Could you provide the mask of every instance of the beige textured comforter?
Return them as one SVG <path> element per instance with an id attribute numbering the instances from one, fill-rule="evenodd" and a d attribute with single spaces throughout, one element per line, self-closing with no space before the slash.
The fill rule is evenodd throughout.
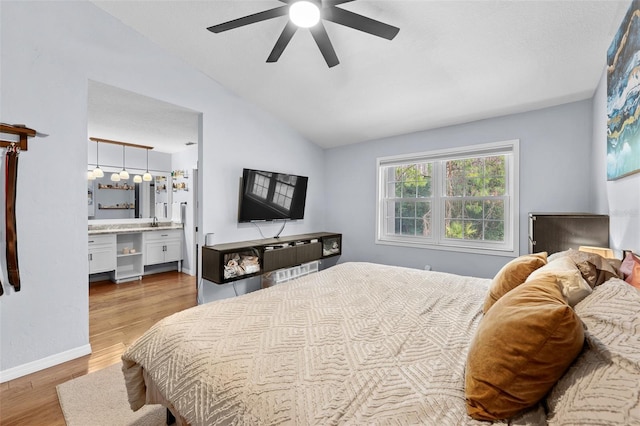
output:
<path id="1" fill-rule="evenodd" d="M 123 362 L 130 403 L 134 410 L 145 404 L 144 369 L 170 404 L 192 425 L 235 424 L 318 424 L 422 424 L 443 425 L 476 424 L 466 415 L 464 393 L 464 369 L 469 343 L 482 316 L 481 308 L 490 280 L 365 263 L 345 263 L 313 275 L 243 296 L 199 306 L 176 314 L 159 322 L 125 352 Z"/>

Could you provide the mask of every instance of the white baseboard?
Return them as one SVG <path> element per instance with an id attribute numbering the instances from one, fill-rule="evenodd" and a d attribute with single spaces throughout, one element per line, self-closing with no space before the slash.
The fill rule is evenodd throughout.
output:
<path id="1" fill-rule="evenodd" d="M 53 366 L 84 356 L 92 353 L 91 346 L 92 345 L 89 344 L 43 358 L 38 360 L 0 371 L 0 383 L 3 383 Z"/>

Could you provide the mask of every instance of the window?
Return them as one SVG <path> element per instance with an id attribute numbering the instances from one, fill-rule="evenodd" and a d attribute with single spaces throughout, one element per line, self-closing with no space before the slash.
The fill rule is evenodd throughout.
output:
<path id="1" fill-rule="evenodd" d="M 418 246 L 489 254 L 518 255 L 518 159 L 519 141 L 510 141 L 453 149 L 382 158 L 378 158 L 378 182 L 377 243 L 410 246 Z"/>
<path id="2" fill-rule="evenodd" d="M 297 178 L 296 176 L 286 175 L 277 175 L 277 179 L 275 187 L 273 199 L 274 203 L 282 207 L 289 212 L 292 200 Z"/>
<path id="3" fill-rule="evenodd" d="M 251 189 L 251 193 L 256 196 L 264 200 L 267 198 L 271 179 L 271 173 L 266 173 L 256 172 L 253 177 L 254 178 L 253 185 Z"/>
<path id="4" fill-rule="evenodd" d="M 254 181 L 250 187 L 250 194 L 258 199 L 279 210 L 283 210 L 287 212 L 290 210 L 294 192 L 297 180 L 296 176 L 257 171 L 253 171 L 251 177 Z"/>

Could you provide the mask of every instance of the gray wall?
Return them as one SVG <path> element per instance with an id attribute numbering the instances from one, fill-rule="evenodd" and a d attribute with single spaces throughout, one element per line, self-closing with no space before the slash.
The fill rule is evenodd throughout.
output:
<path id="1" fill-rule="evenodd" d="M 589 184 L 591 157 L 591 101 L 587 100 L 551 108 L 460 125 L 393 137 L 327 150 L 325 156 L 327 231 L 343 232 L 343 254 L 340 261 L 360 260 L 420 268 L 429 263 L 435 270 L 490 278 L 510 259 L 506 257 L 460 253 L 426 249 L 375 245 L 376 189 L 376 157 L 386 156 L 515 139 L 520 139 L 520 253 L 528 252 L 528 212 L 590 211 L 590 191 Z"/>
<path id="2" fill-rule="evenodd" d="M 196 226 L 195 219 L 195 203 L 196 199 L 195 195 L 194 176 L 193 170 L 197 169 L 198 155 L 198 149 L 196 145 L 188 147 L 182 151 L 171 155 L 172 163 L 172 170 L 183 170 L 187 172 L 187 177 L 179 178 L 174 181 L 186 183 L 187 190 L 178 190 L 173 192 L 173 203 L 179 203 L 186 202 L 184 224 L 183 222 L 184 233 L 182 272 L 192 275 L 198 275 L 196 270 L 195 231 Z"/>
<path id="3" fill-rule="evenodd" d="M 594 213 L 610 214 L 610 246 L 621 256 L 621 250 L 630 250 L 640 254 L 640 173 L 635 174 L 615 181 L 608 182 L 606 174 L 607 160 L 607 121 L 606 98 L 607 91 L 606 70 L 604 70 L 601 79 L 593 99 L 593 133 L 590 196 Z"/>

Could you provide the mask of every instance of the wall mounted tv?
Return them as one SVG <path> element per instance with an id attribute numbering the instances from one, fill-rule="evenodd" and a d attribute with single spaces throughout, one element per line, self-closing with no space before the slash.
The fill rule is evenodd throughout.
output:
<path id="1" fill-rule="evenodd" d="M 243 173 L 239 205 L 238 221 L 243 222 L 303 219 L 305 207 L 308 177 L 267 171 L 248 169 L 244 168 Z"/>

